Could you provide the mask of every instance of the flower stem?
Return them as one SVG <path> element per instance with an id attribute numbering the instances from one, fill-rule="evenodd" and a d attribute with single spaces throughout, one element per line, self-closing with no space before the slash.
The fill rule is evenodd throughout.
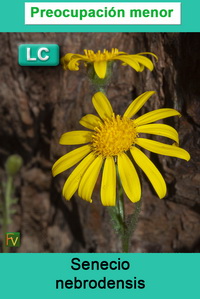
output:
<path id="1" fill-rule="evenodd" d="M 129 251 L 129 247 L 130 239 L 137 226 L 137 224 L 139 216 L 141 209 L 141 200 L 135 203 L 135 207 L 134 212 L 130 215 L 126 217 L 124 201 L 124 195 L 122 186 L 117 166 L 116 165 L 117 179 L 117 203 L 115 207 L 111 207 L 109 208 L 109 212 L 111 217 L 114 228 L 119 235 L 121 240 L 122 250 L 123 253 L 128 253 Z"/>
<path id="2" fill-rule="evenodd" d="M 137 226 L 137 224 L 141 210 L 141 206 L 142 202 L 140 199 L 139 201 L 135 203 L 135 209 L 133 213 L 130 217 L 130 220 L 128 220 L 128 228 L 129 226 L 128 232 L 129 238 L 135 230 Z"/>
<path id="3" fill-rule="evenodd" d="M 5 253 L 9 252 L 9 248 L 5 246 L 5 236 L 8 231 L 8 227 L 10 218 L 10 211 L 12 195 L 13 185 L 13 176 L 9 175 L 8 176 L 5 186 L 5 196 L 3 206 L 3 221 L 2 225 L 3 229 L 3 253 Z"/>
<path id="4" fill-rule="evenodd" d="M 128 252 L 128 245 L 129 241 L 126 236 L 127 236 L 127 229 L 125 215 L 125 209 L 124 200 L 123 191 L 120 178 L 119 176 L 118 169 L 117 170 L 117 190 L 118 194 L 117 199 L 117 203 L 118 213 L 120 221 L 121 226 L 120 230 L 120 234 L 122 245 L 122 252 Z"/>

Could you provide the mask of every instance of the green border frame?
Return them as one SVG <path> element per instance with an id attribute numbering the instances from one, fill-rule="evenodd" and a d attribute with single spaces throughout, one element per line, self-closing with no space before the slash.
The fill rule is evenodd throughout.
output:
<path id="1" fill-rule="evenodd" d="M 200 32 L 200 25 L 199 18 L 200 4 L 199 0 L 187 0 L 177 1 L 173 0 L 169 1 L 160 1 L 156 0 L 152 1 L 147 0 L 145 1 L 129 1 L 131 0 L 121 1 L 118 0 L 114 1 L 93 1 L 89 0 L 85 1 L 81 0 L 75 1 L 62 1 L 64 0 L 56 1 L 49 0 L 51 1 L 44 0 L 40 1 L 22 0 L 10 0 L 6 2 L 4 1 L 1 5 L 0 28 L 0 32 Z M 25 17 L 24 14 L 24 2 L 98 2 L 121 2 L 119 3 L 128 2 L 181 2 L 181 7 L 182 12 L 181 21 L 181 25 L 25 25 L 24 22 Z"/>

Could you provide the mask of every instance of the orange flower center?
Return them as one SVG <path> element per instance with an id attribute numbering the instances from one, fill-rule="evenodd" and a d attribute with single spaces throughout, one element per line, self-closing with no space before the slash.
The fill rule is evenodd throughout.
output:
<path id="1" fill-rule="evenodd" d="M 92 62 L 107 61 L 114 58 L 115 57 L 119 55 L 119 53 L 118 49 L 114 48 L 116 49 L 113 48 L 110 52 L 104 49 L 104 50 L 102 53 L 100 50 L 96 53 L 93 52 L 95 51 L 89 50 L 84 50 L 85 56 L 87 56 L 88 59 Z"/>
<path id="2" fill-rule="evenodd" d="M 136 126 L 134 125 L 134 121 L 129 119 L 125 117 L 117 116 L 113 115 L 112 119 L 108 118 L 104 119 L 104 123 L 95 128 L 95 132 L 92 137 L 92 149 L 96 155 L 100 155 L 104 157 L 111 156 L 115 156 L 122 152 L 128 151 L 135 142 L 137 135 Z"/>

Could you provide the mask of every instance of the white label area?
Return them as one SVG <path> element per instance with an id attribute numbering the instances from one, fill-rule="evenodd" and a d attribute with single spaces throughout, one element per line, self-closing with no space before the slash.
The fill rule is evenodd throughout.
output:
<path id="1" fill-rule="evenodd" d="M 111 2 L 41 2 L 25 2 L 25 24 L 30 25 L 97 25 L 169 25 L 181 25 L 181 2 L 135 2 L 131 3 Z"/>

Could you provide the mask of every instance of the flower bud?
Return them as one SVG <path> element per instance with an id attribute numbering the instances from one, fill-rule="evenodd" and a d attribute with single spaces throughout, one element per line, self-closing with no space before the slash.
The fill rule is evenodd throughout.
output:
<path id="1" fill-rule="evenodd" d="M 6 161 L 5 166 L 6 173 L 11 176 L 12 176 L 16 175 L 19 171 L 23 164 L 23 160 L 22 157 L 16 154 L 9 156 Z"/>

